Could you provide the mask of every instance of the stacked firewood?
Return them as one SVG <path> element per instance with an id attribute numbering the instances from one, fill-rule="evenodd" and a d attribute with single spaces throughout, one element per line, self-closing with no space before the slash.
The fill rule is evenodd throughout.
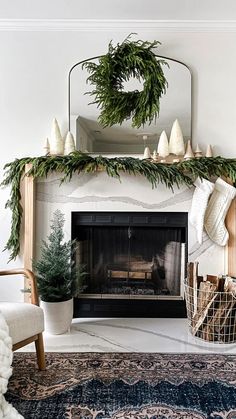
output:
<path id="1" fill-rule="evenodd" d="M 195 336 L 207 341 L 223 343 L 232 343 L 236 341 L 236 279 L 226 276 L 216 276 L 210 275 L 202 276 L 198 276 L 198 262 L 193 263 L 191 261 L 188 265 L 186 282 L 185 287 L 185 293 L 188 317 L 190 324 L 191 333 Z"/>

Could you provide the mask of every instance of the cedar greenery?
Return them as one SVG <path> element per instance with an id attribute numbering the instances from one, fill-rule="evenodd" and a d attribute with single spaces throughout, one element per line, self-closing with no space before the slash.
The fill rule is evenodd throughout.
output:
<path id="1" fill-rule="evenodd" d="M 106 171 L 108 176 L 120 179 L 120 173 L 124 173 L 132 175 L 142 175 L 150 182 L 153 188 L 157 187 L 158 183 L 163 183 L 168 189 L 173 189 L 174 185 L 180 186 L 181 185 L 192 186 L 196 177 L 210 179 L 214 176 L 224 176 L 231 179 L 234 184 L 236 183 L 236 159 L 230 159 L 219 157 L 193 159 L 172 164 L 155 163 L 150 160 L 141 160 L 137 158 L 129 157 L 109 158 L 101 156 L 93 157 L 80 151 L 76 151 L 66 156 L 56 156 L 28 157 L 15 160 L 5 165 L 5 172 L 3 181 L 1 186 L 11 186 L 10 196 L 6 204 L 6 208 L 10 208 L 12 212 L 11 231 L 10 236 L 5 247 L 10 253 L 10 260 L 16 258 L 20 251 L 20 230 L 22 214 L 22 207 L 20 203 L 21 196 L 20 191 L 20 180 L 24 176 L 26 164 L 32 164 L 26 175 L 34 178 L 47 177 L 50 172 L 57 172 L 63 174 L 61 182 L 69 181 L 73 174 L 78 174 L 82 172 L 93 173 L 101 169 Z"/>
<path id="2" fill-rule="evenodd" d="M 125 120 L 132 118 L 132 127 L 138 128 L 147 122 L 151 123 L 159 115 L 159 102 L 160 98 L 165 92 L 168 84 L 162 69 L 163 64 L 169 65 L 163 60 L 158 59 L 152 50 L 161 43 L 157 41 L 150 42 L 136 41 L 131 41 L 129 35 L 122 43 L 115 46 L 110 41 L 107 54 L 99 57 L 98 64 L 93 62 L 87 62 L 83 64 L 90 74 L 86 81 L 95 86 L 95 90 L 87 93 L 95 97 L 94 103 L 102 110 L 98 119 L 103 127 L 111 126 L 114 124 L 120 124 Z M 140 81 L 143 80 L 143 90 L 140 92 L 137 90 L 127 92 L 123 90 L 124 82 L 128 81 L 132 77 Z"/>

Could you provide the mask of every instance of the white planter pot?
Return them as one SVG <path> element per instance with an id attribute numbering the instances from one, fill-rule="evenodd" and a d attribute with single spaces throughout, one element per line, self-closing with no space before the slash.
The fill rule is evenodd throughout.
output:
<path id="1" fill-rule="evenodd" d="M 45 322 L 45 331 L 54 334 L 62 334 L 67 332 L 70 327 L 72 321 L 73 315 L 73 298 L 67 301 L 59 302 L 48 302 L 40 301 L 40 305 L 44 312 Z"/>

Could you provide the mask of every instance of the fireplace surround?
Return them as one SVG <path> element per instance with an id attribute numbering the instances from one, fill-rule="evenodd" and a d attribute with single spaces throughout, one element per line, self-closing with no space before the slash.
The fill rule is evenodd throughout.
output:
<path id="1" fill-rule="evenodd" d="M 32 260 L 39 255 L 40 242 L 45 239 L 50 229 L 50 217 L 56 209 L 60 208 L 65 215 L 65 236 L 68 240 L 71 236 L 71 212 L 105 212 L 109 211 L 118 212 L 141 212 L 145 214 L 150 211 L 157 213 L 162 212 L 188 212 L 190 208 L 193 189 L 182 186 L 169 191 L 161 182 L 157 188 L 152 189 L 143 177 L 122 174 L 120 182 L 115 179 L 108 177 L 106 173 L 98 171 L 96 175 L 92 173 L 74 175 L 68 183 L 61 183 L 61 174 L 50 174 L 45 178 L 35 179 L 31 176 L 25 176 L 24 181 L 24 194 L 22 202 L 24 213 L 23 235 L 24 241 L 24 266 L 32 270 Z M 215 245 L 205 234 L 202 245 L 197 244 L 195 232 L 192 226 L 188 225 L 188 261 L 199 261 L 201 268 L 200 274 L 210 273 L 214 275 L 221 273 L 235 276 L 236 268 L 235 250 L 236 246 L 236 200 L 234 200 L 228 212 L 226 223 L 230 238 L 228 244 L 225 248 Z M 138 296 L 128 302 L 130 308 L 137 303 L 137 307 L 133 311 L 138 316 L 148 316 L 147 307 Z M 116 299 L 110 299 L 109 317 L 117 312 Z M 169 316 L 171 313 L 173 304 L 160 299 L 158 309 L 168 306 Z M 99 299 L 95 312 L 99 309 L 102 316 L 105 308 L 100 305 Z M 149 306 L 155 305 L 155 317 L 160 314 L 156 311 L 156 301 L 150 299 Z M 91 305 L 97 304 L 95 299 L 91 299 Z M 91 307 L 84 307 L 87 314 Z M 24 294 L 25 298 L 28 301 L 28 294 Z M 26 280 L 25 287 L 29 286 Z M 105 304 L 109 303 L 108 298 Z M 85 304 L 85 298 L 82 303 Z"/>
<path id="2" fill-rule="evenodd" d="M 186 316 L 182 284 L 185 275 L 188 251 L 188 215 L 184 212 L 82 212 L 74 211 L 71 216 L 72 222 L 72 239 L 77 240 L 77 250 L 76 263 L 81 264 L 87 273 L 80 296 L 75 299 L 74 312 L 74 317 L 105 317 L 109 316 L 118 317 L 182 317 Z"/>

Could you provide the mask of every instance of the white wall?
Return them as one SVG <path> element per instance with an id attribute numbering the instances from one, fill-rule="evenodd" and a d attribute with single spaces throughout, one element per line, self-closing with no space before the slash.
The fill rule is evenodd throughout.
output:
<path id="1" fill-rule="evenodd" d="M 1 18 L 63 18 L 96 19 L 158 19 L 162 20 L 171 19 L 189 19 L 193 20 L 202 19 L 235 19 L 236 15 L 236 5 L 235 0 L 206 0 L 202 1 L 186 0 L 112 0 L 87 0 L 83 2 L 78 0 L 0 0 Z"/>
<path id="2" fill-rule="evenodd" d="M 0 31 L 0 55 L 1 59 L 0 80 L 0 110 L 1 144 L 0 166 L 18 157 L 41 155 L 44 138 L 50 134 L 52 117 L 56 116 L 65 134 L 67 127 L 67 77 L 69 68 L 76 62 L 88 57 L 106 52 L 108 43 L 112 38 L 115 43 L 124 39 L 130 31 L 128 28 L 115 30 L 107 29 L 96 31 Z M 156 39 L 161 41 L 160 54 L 171 56 L 187 63 L 193 71 L 193 96 L 194 100 L 193 119 L 193 144 L 199 143 L 204 149 L 208 143 L 214 144 L 215 153 L 230 157 L 236 155 L 236 144 L 235 140 L 236 126 L 236 97 L 235 93 L 236 77 L 236 33 L 228 31 L 213 32 L 205 31 L 168 30 L 153 28 L 149 29 L 137 30 L 139 38 L 150 40 Z M 0 223 L 1 227 L 0 244 L 1 250 L 4 246 L 10 232 L 10 212 L 4 209 L 4 204 L 8 196 L 9 190 L 0 190 Z M 5 252 L 0 254 L 0 266 L 5 268 L 9 254 Z M 0 295 L 3 299 L 10 291 L 5 286 L 0 289 Z M 21 260 L 9 263 L 9 267 L 22 265 Z"/>

